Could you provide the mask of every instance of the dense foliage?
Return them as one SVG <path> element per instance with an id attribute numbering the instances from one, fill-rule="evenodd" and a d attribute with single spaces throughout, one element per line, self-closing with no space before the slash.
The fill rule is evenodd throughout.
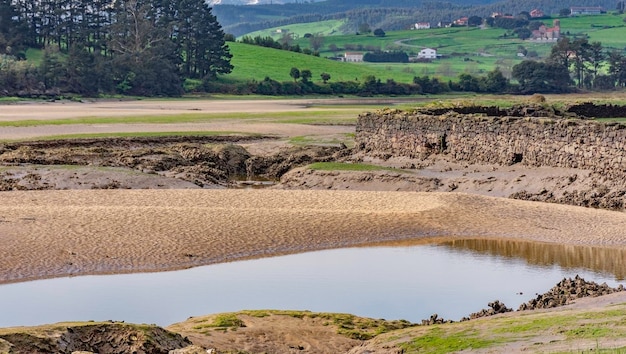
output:
<path id="1" fill-rule="evenodd" d="M 293 81 L 285 81 L 281 82 L 267 77 L 263 80 L 237 84 L 213 83 L 209 90 L 216 92 L 235 94 L 290 95 L 299 95 L 312 94 L 325 95 L 329 94 L 338 95 L 357 95 L 361 96 L 384 95 L 398 95 L 435 94 L 452 91 L 464 91 L 494 93 L 514 92 L 514 89 L 499 69 L 495 69 L 483 77 L 475 77 L 468 74 L 461 74 L 458 82 L 445 82 L 435 77 L 423 76 L 415 76 L 411 83 L 399 83 L 392 79 L 382 80 L 372 75 L 368 75 L 361 80 L 332 82 L 330 74 L 323 72 L 318 74 L 323 83 L 316 83 L 311 80 L 314 75 L 310 70 L 293 67 L 288 72 Z M 465 82 L 471 82 L 470 86 Z"/>
<path id="2" fill-rule="evenodd" d="M 603 48 L 600 42 L 589 42 L 584 38 L 571 40 L 567 37 L 563 37 L 553 46 L 549 57 L 545 62 L 525 61 L 513 67 L 512 75 L 519 83 L 519 91 L 523 93 L 546 92 L 567 92 L 572 90 L 572 83 L 579 88 L 602 90 L 613 89 L 626 86 L 626 56 L 620 51 L 614 50 L 608 53 Z M 607 74 L 603 74 L 600 68 L 606 67 Z"/>
<path id="3" fill-rule="evenodd" d="M 0 68 L 0 83 L 6 94 L 24 91 L 56 91 L 92 95 L 100 93 L 118 93 L 136 95 L 178 95 L 182 93 L 183 79 L 188 78 L 210 81 L 218 74 L 231 72 L 230 54 L 224 40 L 224 33 L 208 5 L 203 0 L 159 0 L 155 1 L 133 0 L 94 0 L 46 0 L 34 1 L 0 0 L 0 54 L 4 55 Z M 45 52 L 41 65 L 35 69 L 31 64 L 13 61 L 24 57 L 23 51 L 27 48 L 43 48 Z"/>
<path id="4" fill-rule="evenodd" d="M 373 52 L 367 52 L 363 57 L 363 61 L 368 62 L 390 62 L 407 63 L 409 62 L 409 58 L 407 53 L 402 51 L 375 51 Z"/>

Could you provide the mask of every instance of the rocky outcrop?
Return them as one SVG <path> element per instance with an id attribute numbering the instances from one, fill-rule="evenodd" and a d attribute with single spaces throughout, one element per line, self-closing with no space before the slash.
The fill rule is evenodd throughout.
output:
<path id="1" fill-rule="evenodd" d="M 545 166 L 584 169 L 593 171 L 611 177 L 626 177 L 626 125 L 617 123 L 605 123 L 589 120 L 554 118 L 535 118 L 528 114 L 524 117 L 506 116 L 488 116 L 484 114 L 462 114 L 451 111 L 437 115 L 389 109 L 372 113 L 365 113 L 359 116 L 356 131 L 356 150 L 378 157 L 404 156 L 414 158 L 424 159 L 434 154 L 445 154 L 457 161 L 463 161 L 471 163 L 504 165 L 521 164 L 534 167 Z"/>
<path id="2" fill-rule="evenodd" d="M 568 106 L 565 108 L 565 112 L 570 113 L 577 115 L 581 117 L 592 118 L 598 117 L 609 118 L 617 118 L 626 117 L 626 106 L 622 106 L 609 104 L 602 104 L 600 105 L 589 102 L 578 104 Z"/>
<path id="3" fill-rule="evenodd" d="M 492 316 L 498 314 L 505 313 L 514 311 L 510 308 L 509 308 L 503 303 L 498 300 L 488 303 L 488 309 L 483 309 L 478 312 L 469 314 L 469 317 L 464 317 L 461 321 L 471 320 L 483 317 Z"/>
<path id="4" fill-rule="evenodd" d="M 424 319 L 421 321 L 421 325 L 426 326 L 438 324 L 451 323 L 454 321 L 444 319 L 439 317 L 438 314 L 432 314 L 429 319 Z"/>
<path id="5" fill-rule="evenodd" d="M 620 284 L 618 288 L 611 288 L 606 283 L 598 284 L 592 281 L 588 282 L 577 275 L 574 279 L 568 278 L 561 281 L 554 287 L 544 294 L 538 294 L 536 298 L 532 299 L 526 303 L 520 305 L 518 311 L 530 310 L 556 307 L 566 305 L 577 299 L 585 297 L 594 297 L 611 294 L 615 292 L 624 291 L 624 286 Z"/>
<path id="6" fill-rule="evenodd" d="M 92 324 L 80 325 L 63 327 L 59 326 L 51 326 L 47 329 L 30 333 L 19 330 L 12 332 L 0 334 L 0 340 L 9 347 L 9 353 L 26 353 L 30 354 L 90 352 L 104 354 L 122 354 L 126 353 L 149 354 L 167 354 L 171 350 L 180 349 L 190 346 L 191 342 L 180 335 L 155 326 L 117 323 L 96 323 Z"/>

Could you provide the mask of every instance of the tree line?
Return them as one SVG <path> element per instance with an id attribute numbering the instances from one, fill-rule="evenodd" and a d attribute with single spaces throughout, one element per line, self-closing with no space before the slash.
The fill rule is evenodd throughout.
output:
<path id="1" fill-rule="evenodd" d="M 552 48 L 549 57 L 543 62 L 527 60 L 513 67 L 512 75 L 519 83 L 518 91 L 522 93 L 547 92 L 568 92 L 573 90 L 574 86 L 581 89 L 610 90 L 619 87 L 626 87 L 626 56 L 620 50 L 605 51 L 600 42 L 590 42 L 585 38 L 570 39 L 562 36 Z"/>
<path id="2" fill-rule="evenodd" d="M 320 82 L 312 80 L 317 74 L 308 69 L 300 69 L 293 66 L 288 73 L 293 80 L 280 82 L 269 77 L 259 81 L 255 80 L 237 84 L 213 82 L 207 89 L 211 92 L 215 92 L 235 94 L 256 94 L 276 96 L 285 95 L 308 95 L 312 94 L 321 95 L 356 95 L 361 96 L 435 94 L 453 91 L 465 91 L 493 93 L 515 92 L 515 87 L 504 76 L 500 70 L 496 68 L 483 77 L 477 77 L 467 74 L 461 74 L 457 81 L 444 81 L 436 77 L 424 76 L 415 76 L 411 83 L 399 83 L 392 79 L 383 80 L 372 75 L 365 76 L 362 80 L 346 81 L 333 81 L 331 74 L 324 72 L 319 73 Z"/>
<path id="3" fill-rule="evenodd" d="M 189 78 L 207 81 L 214 80 L 217 74 L 228 73 L 233 69 L 230 63 L 231 56 L 224 40 L 224 33 L 210 7 L 202 0 L 4 0 L 0 0 L 0 85 L 6 93 L 25 91 L 56 91 L 92 95 L 103 93 L 117 93 L 133 95 L 178 95 L 182 93 L 184 80 Z M 29 48 L 44 49 L 44 55 L 40 66 L 34 67 L 32 63 L 18 62 L 25 57 L 24 51 Z"/>

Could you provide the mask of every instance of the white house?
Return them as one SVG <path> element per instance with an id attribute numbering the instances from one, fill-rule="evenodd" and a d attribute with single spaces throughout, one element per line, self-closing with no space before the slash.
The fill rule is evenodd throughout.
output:
<path id="1" fill-rule="evenodd" d="M 601 12 L 604 12 L 603 8 L 599 7 L 570 7 L 570 15 L 574 16 L 579 15 L 599 15 L 603 13 Z"/>
<path id="2" fill-rule="evenodd" d="M 435 49 L 429 48 L 425 48 L 421 50 L 420 51 L 417 56 L 418 59 L 436 59 L 437 55 L 437 53 Z"/>
<path id="3" fill-rule="evenodd" d="M 419 23 L 415 23 L 414 28 L 418 30 L 423 29 L 430 29 L 431 27 L 430 23 L 428 22 L 417 22 Z"/>
<path id="4" fill-rule="evenodd" d="M 345 52 L 343 61 L 348 62 L 362 62 L 364 54 L 359 52 Z"/>

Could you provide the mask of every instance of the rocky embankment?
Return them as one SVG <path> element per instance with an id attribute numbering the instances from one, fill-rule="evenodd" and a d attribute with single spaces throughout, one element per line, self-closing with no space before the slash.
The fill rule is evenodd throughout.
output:
<path id="1" fill-rule="evenodd" d="M 564 279 L 546 293 L 537 295 L 537 297 L 521 305 L 517 311 L 520 311 L 558 307 L 568 305 L 577 299 L 587 297 L 596 297 L 624 291 L 624 286 L 620 284 L 617 288 L 609 287 L 606 283 L 600 284 L 591 281 L 587 281 L 577 275 L 574 279 L 569 278 Z"/>
<path id="2" fill-rule="evenodd" d="M 200 353 L 197 347 L 193 347 L 191 342 L 180 335 L 152 325 L 138 325 L 119 323 L 100 323 L 66 324 L 60 324 L 39 327 L 8 329 L 0 330 L 0 353 L 48 354 L 53 353 L 67 354 L 76 353 L 125 354 L 129 353 L 146 354 L 166 354 L 174 350 L 180 349 L 179 353 Z"/>
<path id="3" fill-rule="evenodd" d="M 520 305 L 517 311 L 523 311 L 552 308 L 563 306 L 573 303 L 575 300 L 587 297 L 596 297 L 624 291 L 624 286 L 620 284 L 617 288 L 612 288 L 605 283 L 601 284 L 591 281 L 587 281 L 576 274 L 575 278 L 565 278 L 547 292 L 542 294 L 536 294 L 537 296 L 529 301 Z M 472 314 L 462 319 L 462 321 L 485 317 L 514 311 L 498 300 L 497 300 L 488 304 L 488 308 Z"/>
<path id="4" fill-rule="evenodd" d="M 265 179 L 276 180 L 293 167 L 320 161 L 330 161 L 345 153 L 345 147 L 327 146 L 301 147 L 287 147 L 268 155 L 254 156 L 239 144 L 255 141 L 272 141 L 270 137 L 225 136 L 206 137 L 115 138 L 23 142 L 0 144 L 0 162 L 4 167 L 0 174 L 0 190 L 85 189 L 168 188 L 222 188 L 236 186 L 237 179 Z"/>
<path id="5" fill-rule="evenodd" d="M 495 170 L 520 171 L 518 175 L 504 181 L 509 182 L 526 178 L 537 170 L 549 168 L 566 172 L 562 175 L 549 175 L 526 188 L 510 185 L 499 195 L 513 198 L 619 210 L 623 210 L 626 205 L 626 160 L 623 153 L 626 148 L 626 125 L 617 122 L 590 120 L 589 117 L 602 118 L 622 117 L 626 115 L 626 107 L 587 103 L 560 108 L 542 103 L 530 103 L 505 109 L 497 107 L 466 106 L 419 109 L 412 111 L 403 111 L 391 109 L 365 113 L 360 116 L 357 124 L 355 160 L 373 158 L 383 161 L 402 159 L 414 161 L 404 166 L 424 166 L 444 159 L 452 164 L 468 166 L 491 166 Z M 453 179 L 454 173 L 443 173 L 438 175 L 422 176 L 442 181 L 436 190 L 464 191 L 456 189 L 464 182 L 462 178 Z M 497 174 L 493 174 L 483 183 L 492 184 L 498 180 Z M 459 171 L 458 167 L 452 167 L 450 171 Z"/>

